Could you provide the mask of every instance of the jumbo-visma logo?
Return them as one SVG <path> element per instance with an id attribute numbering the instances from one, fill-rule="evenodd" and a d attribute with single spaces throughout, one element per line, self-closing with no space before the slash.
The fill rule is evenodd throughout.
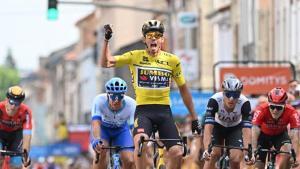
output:
<path id="1" fill-rule="evenodd" d="M 171 71 L 166 69 L 149 68 L 137 67 L 137 83 L 138 87 L 149 88 L 165 88 L 170 86 L 171 75 Z"/>

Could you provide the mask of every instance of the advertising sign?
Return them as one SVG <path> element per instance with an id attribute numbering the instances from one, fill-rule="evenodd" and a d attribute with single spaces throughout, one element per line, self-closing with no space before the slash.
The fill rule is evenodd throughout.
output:
<path id="1" fill-rule="evenodd" d="M 179 27 L 184 28 L 194 28 L 198 26 L 198 17 L 196 12 L 179 12 L 177 18 L 179 25 Z"/>
<path id="2" fill-rule="evenodd" d="M 227 77 L 232 76 L 234 76 L 238 78 L 243 82 L 244 86 L 243 94 L 265 94 L 273 88 L 276 87 L 282 87 L 285 89 L 289 88 L 288 87 L 288 83 L 293 77 L 292 71 L 291 71 L 290 67 L 227 67 L 223 68 L 220 68 L 220 79 L 219 84 L 221 85 L 221 82 Z M 219 85 L 219 89 L 222 87 L 220 86 Z"/>
<path id="3" fill-rule="evenodd" d="M 89 148 L 90 140 L 90 126 L 88 125 L 72 125 L 68 127 L 69 133 L 69 141 L 70 143 L 79 144 L 82 152 L 87 152 Z"/>
<path id="4" fill-rule="evenodd" d="M 202 92 L 194 90 L 192 90 L 191 93 L 193 100 L 195 108 L 195 110 L 199 116 L 202 116 L 204 113 L 209 99 L 213 94 L 214 93 L 208 92 Z M 183 102 L 182 98 L 179 92 L 180 91 L 171 91 L 170 95 L 171 101 L 171 108 L 173 115 L 185 116 L 186 115 L 189 113 Z"/>

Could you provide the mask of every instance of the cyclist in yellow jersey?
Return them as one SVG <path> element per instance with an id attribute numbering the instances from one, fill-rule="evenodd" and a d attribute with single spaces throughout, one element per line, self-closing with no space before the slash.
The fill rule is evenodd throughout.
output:
<path id="1" fill-rule="evenodd" d="M 105 38 L 102 50 L 101 65 L 103 67 L 120 67 L 124 65 L 128 65 L 132 75 L 132 81 L 136 96 L 137 107 L 135 113 L 134 132 L 133 130 L 134 137 L 135 153 L 135 162 L 137 169 L 144 169 L 152 166 L 147 166 L 148 157 L 145 154 L 143 149 L 142 157 L 137 157 L 138 147 L 138 142 L 141 136 L 144 136 L 147 140 L 151 134 L 153 129 L 153 125 L 157 125 L 160 139 L 180 139 L 178 132 L 173 119 L 170 107 L 170 87 L 172 78 L 176 82 L 184 102 L 191 115 L 193 120 L 192 125 L 192 130 L 200 133 L 201 127 L 198 122 L 191 96 L 188 89 L 182 72 L 179 58 L 175 55 L 161 50 L 164 40 L 163 34 L 164 32 L 164 27 L 161 21 L 155 20 L 150 20 L 145 22 L 142 28 L 146 49 L 130 51 L 122 55 L 116 56 L 111 55 L 108 45 L 109 40 L 112 36 L 112 30 L 109 24 L 104 26 L 105 34 Z M 176 141 L 165 141 L 163 142 L 167 149 L 169 158 L 167 165 L 167 168 L 180 169 L 183 151 L 180 142 Z"/>

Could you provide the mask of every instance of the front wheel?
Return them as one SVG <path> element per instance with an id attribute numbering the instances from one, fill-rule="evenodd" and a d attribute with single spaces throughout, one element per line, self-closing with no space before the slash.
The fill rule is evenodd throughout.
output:
<path id="1" fill-rule="evenodd" d="M 159 169 L 166 169 L 166 166 L 164 165 L 159 165 Z"/>
<path id="2" fill-rule="evenodd" d="M 275 169 L 275 165 L 273 164 L 268 164 L 267 167 L 267 169 Z"/>

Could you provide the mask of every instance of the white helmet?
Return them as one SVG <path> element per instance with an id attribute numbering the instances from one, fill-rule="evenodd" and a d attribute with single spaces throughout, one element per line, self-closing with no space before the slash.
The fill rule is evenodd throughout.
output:
<path id="1" fill-rule="evenodd" d="M 226 79 L 225 79 L 222 84 L 222 87 L 224 91 L 236 91 L 241 92 L 243 89 L 243 85 L 241 81 L 235 77 L 230 77 Z"/>

